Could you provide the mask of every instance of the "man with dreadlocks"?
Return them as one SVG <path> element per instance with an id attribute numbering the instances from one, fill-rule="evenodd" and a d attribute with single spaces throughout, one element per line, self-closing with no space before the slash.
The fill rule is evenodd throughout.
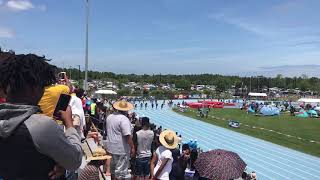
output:
<path id="1" fill-rule="evenodd" d="M 7 103 L 0 104 L 0 177 L 7 179 L 26 179 L 30 180 L 47 179 L 57 179 L 62 168 L 69 170 L 75 170 L 81 165 L 82 153 L 80 138 L 76 130 L 73 126 L 71 109 L 69 106 L 66 111 L 60 113 L 66 129 L 65 134 L 53 119 L 40 113 L 40 109 L 37 105 L 44 92 L 45 86 L 56 83 L 55 72 L 55 67 L 47 63 L 45 58 L 30 54 L 27 55 L 17 55 L 11 56 L 4 61 L 0 61 L 0 87 L 6 95 Z"/>
<path id="2" fill-rule="evenodd" d="M 1 46 L 0 49 L 0 62 L 3 61 L 7 60 L 9 57 L 15 55 L 13 51 L 8 52 L 4 52 L 1 50 Z M 4 103 L 6 101 L 5 98 L 6 97 L 3 89 L 0 88 L 0 103 Z"/>

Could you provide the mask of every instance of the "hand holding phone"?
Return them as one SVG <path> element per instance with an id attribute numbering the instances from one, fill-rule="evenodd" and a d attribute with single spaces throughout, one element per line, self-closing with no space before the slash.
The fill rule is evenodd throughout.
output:
<path id="1" fill-rule="evenodd" d="M 63 121 L 66 128 L 67 130 L 69 127 L 73 127 L 72 111 L 70 106 L 69 105 L 66 109 L 66 111 L 60 111 L 62 121 Z"/>
<path id="2" fill-rule="evenodd" d="M 67 108 L 69 104 L 71 97 L 70 95 L 65 94 L 61 94 L 58 101 L 53 114 L 57 119 L 61 119 L 61 117 L 59 111 L 66 111 Z"/>
<path id="3" fill-rule="evenodd" d="M 72 118 L 72 111 L 70 106 L 69 105 L 69 101 L 70 103 L 71 96 L 66 94 L 61 94 L 60 96 L 57 104 L 53 115 L 54 115 L 55 118 L 63 121 L 66 128 L 73 127 Z"/>

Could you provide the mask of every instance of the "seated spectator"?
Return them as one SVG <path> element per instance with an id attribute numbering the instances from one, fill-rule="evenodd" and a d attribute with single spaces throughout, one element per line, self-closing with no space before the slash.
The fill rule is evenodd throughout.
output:
<path id="1" fill-rule="evenodd" d="M 164 130 L 160 135 L 159 140 L 161 144 L 161 146 L 157 148 L 158 149 L 154 152 L 153 157 L 151 161 L 150 169 L 151 175 L 151 179 L 154 179 L 169 180 L 169 175 L 171 171 L 172 167 L 173 159 L 171 150 L 176 148 L 178 144 L 178 139 L 174 131 L 168 130 Z"/>
<path id="2" fill-rule="evenodd" d="M 81 165 L 82 157 L 82 150 L 80 142 L 80 138 L 76 130 L 73 128 L 71 108 L 67 108 L 66 112 L 61 112 L 62 119 L 66 128 L 65 134 L 53 119 L 42 114 L 38 114 L 41 109 L 37 106 L 44 92 L 45 87 L 55 83 L 56 81 L 54 72 L 55 68 L 47 63 L 44 57 L 29 54 L 27 55 L 16 55 L 11 57 L 6 61 L 0 61 L 0 89 L 4 89 L 7 96 L 7 103 L 0 104 L 1 111 L 0 116 L 0 177 L 7 179 L 55 179 L 64 174 L 64 169 L 71 170 L 76 170 Z"/>

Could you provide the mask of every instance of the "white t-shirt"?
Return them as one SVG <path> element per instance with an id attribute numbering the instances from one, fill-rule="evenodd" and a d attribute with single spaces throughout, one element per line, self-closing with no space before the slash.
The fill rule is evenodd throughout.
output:
<path id="1" fill-rule="evenodd" d="M 84 127 L 86 123 L 85 122 L 85 117 L 83 108 L 81 99 L 76 96 L 73 96 L 72 94 L 69 104 L 71 107 L 73 116 L 74 115 L 78 115 L 80 118 L 80 126 L 81 130 L 83 130 L 83 126 Z"/>
<path id="2" fill-rule="evenodd" d="M 145 130 L 143 129 L 136 132 L 138 145 L 137 148 L 137 158 L 140 158 L 151 157 L 152 153 L 151 152 L 151 147 L 154 137 L 154 132 L 150 130 Z"/>
<path id="3" fill-rule="evenodd" d="M 160 174 L 157 178 L 157 179 L 164 180 L 169 180 L 169 175 L 171 171 L 172 167 L 173 160 L 172 153 L 171 151 L 163 146 L 161 146 L 157 148 L 156 153 L 158 161 L 154 170 L 154 175 L 156 174 L 162 163 L 164 159 L 168 158 L 169 159 L 167 163 Z"/>

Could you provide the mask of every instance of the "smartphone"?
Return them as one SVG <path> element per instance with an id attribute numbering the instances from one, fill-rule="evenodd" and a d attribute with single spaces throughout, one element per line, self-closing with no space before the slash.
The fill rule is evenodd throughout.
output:
<path id="1" fill-rule="evenodd" d="M 70 95 L 65 94 L 61 94 L 57 103 L 56 107 L 54 111 L 54 117 L 56 117 L 60 119 L 61 118 L 59 112 L 60 111 L 66 111 L 67 108 L 69 104 L 71 97 Z"/>
<path id="2" fill-rule="evenodd" d="M 66 72 L 60 72 L 58 75 L 59 80 L 66 80 L 67 78 Z"/>

